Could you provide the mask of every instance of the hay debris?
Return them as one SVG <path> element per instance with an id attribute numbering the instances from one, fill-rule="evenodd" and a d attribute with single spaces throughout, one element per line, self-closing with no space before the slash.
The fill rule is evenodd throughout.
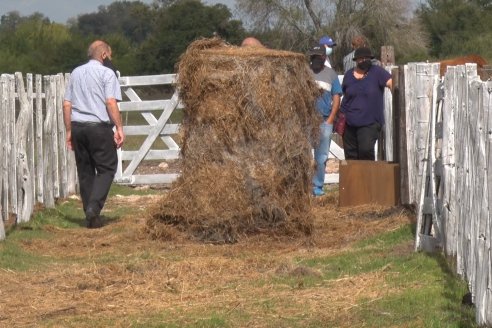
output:
<path id="1" fill-rule="evenodd" d="M 229 45 L 219 38 L 197 40 L 190 45 L 180 60 L 178 68 L 178 86 L 185 111 L 182 127 L 182 174 L 148 220 L 148 231 L 156 237 L 174 235 L 163 231 L 162 222 L 173 230 L 179 230 L 199 240 L 216 243 L 235 243 L 242 235 L 263 232 L 292 235 L 312 233 L 312 219 L 310 197 L 312 169 L 311 140 L 317 140 L 320 118 L 314 109 L 315 100 L 319 93 L 303 54 L 252 47 L 241 48 Z"/>

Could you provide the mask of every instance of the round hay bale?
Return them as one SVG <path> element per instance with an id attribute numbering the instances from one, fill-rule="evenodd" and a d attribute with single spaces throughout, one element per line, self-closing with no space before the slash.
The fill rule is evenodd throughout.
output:
<path id="1" fill-rule="evenodd" d="M 311 148 L 311 140 L 318 140 L 320 119 L 314 108 L 315 100 L 319 93 L 303 54 L 252 47 L 239 47 L 228 45 L 219 38 L 196 40 L 181 57 L 178 67 L 178 87 L 185 110 L 181 129 L 182 139 L 182 174 L 162 200 L 147 223 L 151 234 L 162 236 L 162 227 L 156 228 L 161 222 L 201 240 L 219 243 L 235 243 L 241 235 L 262 232 L 293 235 L 312 233 L 312 219 L 310 193 L 313 170 Z"/>

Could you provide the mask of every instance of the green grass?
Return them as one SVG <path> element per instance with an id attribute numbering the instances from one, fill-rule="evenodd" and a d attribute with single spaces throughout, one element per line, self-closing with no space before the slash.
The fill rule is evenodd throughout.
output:
<path id="1" fill-rule="evenodd" d="M 441 254 L 430 255 L 423 253 L 416 253 L 408 249 L 408 243 L 412 247 L 414 226 L 408 225 L 395 231 L 364 240 L 355 244 L 353 248 L 335 256 L 304 259 L 298 259 L 297 265 L 304 265 L 322 272 L 322 278 L 317 279 L 310 276 L 301 278 L 274 279 L 274 283 L 287 284 L 294 288 L 301 286 L 305 287 L 324 286 L 323 281 L 327 282 L 344 277 L 356 277 L 361 274 L 373 272 L 386 272 L 385 287 L 388 291 L 385 297 L 375 301 L 362 300 L 354 307 L 356 311 L 352 315 L 351 321 L 364 323 L 364 327 L 388 327 L 392 326 L 419 327 L 476 327 L 474 320 L 474 309 L 461 305 L 461 299 L 467 292 L 467 284 L 449 270 L 449 265 Z M 336 327 L 340 322 L 340 318 L 334 318 L 327 327 Z"/>
<path id="2" fill-rule="evenodd" d="M 86 224 L 80 201 L 71 199 L 65 199 L 58 202 L 55 208 L 46 209 L 36 212 L 28 223 L 23 223 L 8 230 L 6 240 L 0 243 L 0 269 L 24 271 L 46 267 L 52 259 L 46 256 L 23 250 L 23 245 L 28 245 L 37 239 L 49 239 L 53 236 L 45 227 L 51 226 L 63 229 L 74 229 L 81 228 L 85 229 Z M 136 190 L 130 187 L 113 184 L 110 191 L 110 195 L 151 195 L 160 192 L 152 189 L 144 190 Z M 116 220 L 120 215 L 136 212 L 137 209 L 125 207 L 120 207 L 108 212 L 104 212 L 108 220 Z M 103 258 L 98 259 L 103 262 L 109 262 L 112 260 Z"/>
<path id="3" fill-rule="evenodd" d="M 163 310 L 154 312 L 143 309 L 124 318 L 104 317 L 93 317 L 83 314 L 53 318 L 44 318 L 40 325 L 46 327 L 89 327 L 109 327 L 119 323 L 129 327 L 213 327 L 222 328 L 247 326 L 249 322 L 261 322 L 264 327 L 447 327 L 455 328 L 476 327 L 474 308 L 461 305 L 461 299 L 467 291 L 466 283 L 450 271 L 451 265 L 439 254 L 430 255 L 413 251 L 415 225 L 407 224 L 393 231 L 386 232 L 357 242 L 350 247 L 326 256 L 313 256 L 309 254 L 289 257 L 291 268 L 305 268 L 305 275 L 277 274 L 263 274 L 259 280 L 246 280 L 238 277 L 216 286 L 209 293 L 214 296 L 221 294 L 223 290 L 247 290 L 251 288 L 270 289 L 272 294 L 262 295 L 255 299 L 239 297 L 238 305 L 202 304 L 197 308 L 182 304 Z M 136 275 L 142 274 L 154 263 L 171 267 L 176 264 L 195 261 L 180 251 L 181 245 L 177 247 L 156 242 L 155 248 L 136 247 L 134 251 L 127 252 L 130 247 L 87 257 L 46 256 L 38 253 L 30 246 L 38 240 L 48 240 L 54 236 L 49 227 L 64 229 L 85 229 L 80 201 L 68 199 L 59 202 L 55 209 L 46 209 L 37 213 L 30 222 L 8 231 L 7 241 L 0 243 L 0 270 L 21 272 L 50 270 L 50 264 L 76 263 L 81 266 L 117 266 Z M 331 292 L 335 281 L 342 279 L 356 280 L 363 275 L 380 277 L 383 282 L 376 297 L 362 296 L 354 299 L 355 303 L 347 306 L 350 310 L 330 316 L 323 316 L 323 309 L 316 309 L 314 313 L 295 309 L 297 303 L 281 298 L 282 292 L 319 295 Z M 266 267 L 276 260 L 266 253 L 237 252 L 231 260 L 252 261 L 260 267 Z M 155 190 L 136 190 L 130 187 L 114 185 L 109 195 L 146 195 L 161 193 Z M 138 211 L 130 206 L 122 205 L 106 213 L 111 220 Z M 106 229 L 108 234 L 128 233 L 119 226 L 119 230 Z M 168 297 L 179 297 L 180 291 L 169 291 Z M 215 246 L 203 245 L 207 249 Z"/>
<path id="4" fill-rule="evenodd" d="M 148 126 L 148 123 L 140 112 L 126 112 L 122 114 L 122 118 L 125 124 L 123 125 Z M 139 150 L 142 144 L 148 136 L 144 135 L 127 135 L 125 141 L 123 148 L 125 150 Z M 175 109 L 172 113 L 167 122 L 167 123 L 172 124 L 177 124 L 181 123 L 184 115 L 183 109 Z M 150 149 L 167 149 L 167 147 L 160 138 L 157 138 Z M 161 114 L 162 114 L 162 110 L 158 110 L 149 112 L 158 120 Z M 179 143 L 179 139 L 178 135 L 172 136 L 175 141 Z"/>
<path id="5" fill-rule="evenodd" d="M 19 239 L 17 240 L 11 240 L 5 241 L 0 244 L 0 269 L 7 270 L 22 272 L 24 271 L 46 267 L 50 260 L 49 258 L 38 255 L 33 254 L 22 249 L 21 244 L 23 240 Z"/>
<path id="6" fill-rule="evenodd" d="M 123 185 L 113 184 L 111 187 L 108 197 L 111 197 L 116 195 L 127 196 L 135 195 L 138 196 L 153 195 L 160 194 L 163 192 L 162 191 L 151 189 L 137 189 L 127 186 Z"/>

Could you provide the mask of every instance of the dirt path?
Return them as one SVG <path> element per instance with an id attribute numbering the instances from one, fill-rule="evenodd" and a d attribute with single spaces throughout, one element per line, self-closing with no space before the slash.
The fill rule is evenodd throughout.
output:
<path id="1" fill-rule="evenodd" d="M 226 313 L 244 312 L 252 315 L 248 326 L 265 327 L 265 313 L 253 313 L 265 311 L 263 303 L 273 299 L 286 315 L 302 314 L 306 307 L 319 317 L 348 312 L 357 297 L 377 298 L 384 281 L 382 273 L 370 273 L 356 279 L 345 278 L 329 282 L 330 288 L 321 293 L 315 288 L 293 289 L 287 286 L 274 287 L 262 282 L 277 277 L 308 276 L 317 277 L 321 274 L 314 270 L 296 264 L 300 258 L 325 256 L 341 253 L 353 242 L 384 231 L 394 230 L 411 221 L 413 215 L 399 208 L 369 207 L 341 210 L 336 205 L 336 193 L 315 201 L 315 235 L 311 238 L 296 240 L 259 236 L 246 238 L 233 245 L 209 245 L 183 240 L 168 242 L 150 240 L 144 231 L 146 209 L 155 204 L 160 196 L 116 196 L 108 199 L 107 210 L 130 207 L 135 214 L 125 215 L 98 230 L 88 230 L 83 228 L 67 229 L 45 226 L 50 238 L 22 241 L 22 248 L 36 256 L 46 257 L 45 263 L 39 269 L 21 272 L 0 269 L 0 327 L 34 327 L 43 326 L 66 327 L 87 327 L 126 326 L 164 314 L 175 322 L 191 324 L 206 313 L 228 309 Z"/>

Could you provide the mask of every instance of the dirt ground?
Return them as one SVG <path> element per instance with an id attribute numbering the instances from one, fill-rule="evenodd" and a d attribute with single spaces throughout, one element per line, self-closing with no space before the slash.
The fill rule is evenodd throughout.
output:
<path id="1" fill-rule="evenodd" d="M 402 208 L 385 208 L 374 206 L 341 209 L 337 205 L 338 192 L 334 191 L 324 197 L 312 199 L 315 210 L 315 235 L 302 239 L 266 236 L 245 237 L 233 245 L 209 245 L 188 240 L 160 241 L 149 239 L 144 230 L 147 209 L 158 201 L 160 196 L 115 196 L 108 199 L 106 211 L 124 207 L 132 208 L 132 214 L 125 215 L 107 223 L 102 229 L 90 230 L 84 228 L 68 229 L 46 226 L 51 238 L 24 241 L 22 246 L 25 250 L 46 257 L 46 263 L 39 269 L 23 272 L 0 270 L 0 327 L 37 327 L 41 326 L 60 327 L 129 326 L 156 313 L 166 313 L 180 324 L 201 316 L 200 312 L 228 309 L 227 313 L 242 311 L 253 314 L 248 327 L 265 327 L 264 314 L 254 315 L 258 302 L 274 298 L 288 316 L 307 310 L 318 316 L 349 315 L 351 309 L 360 297 L 377 298 L 384 283 L 382 273 L 370 273 L 356 279 L 342 278 L 330 282 L 330 288 L 322 293 L 310 288 L 294 291 L 290 288 L 280 288 L 258 282 L 276 276 L 292 275 L 315 276 L 320 274 L 306 267 L 296 266 L 297 259 L 318 256 L 328 256 L 342 252 L 353 242 L 381 232 L 394 230 L 413 220 L 413 214 Z M 412 252 L 412 244 L 404 251 Z"/>

